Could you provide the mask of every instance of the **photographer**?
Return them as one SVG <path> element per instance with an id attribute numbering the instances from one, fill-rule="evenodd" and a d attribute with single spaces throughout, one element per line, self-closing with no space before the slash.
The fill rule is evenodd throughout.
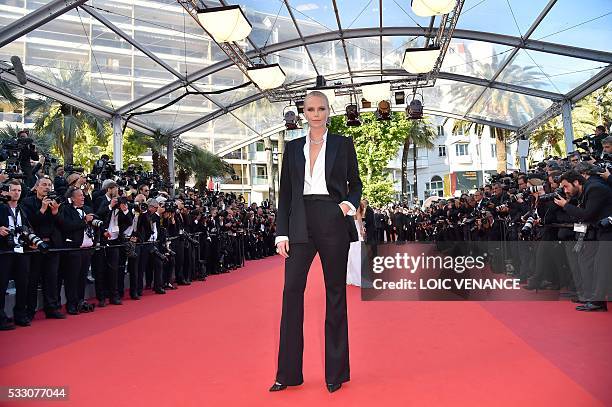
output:
<path id="1" fill-rule="evenodd" d="M 184 261 L 185 257 L 185 239 L 184 237 L 186 225 L 189 225 L 189 210 L 184 205 L 183 201 L 179 199 L 176 201 L 177 205 L 177 211 L 175 218 L 176 223 L 174 229 L 170 231 L 169 236 L 179 236 L 171 242 L 171 248 L 176 254 L 174 258 L 175 282 L 179 285 L 190 285 L 191 283 L 186 279 L 185 272 L 185 265 Z"/>
<path id="2" fill-rule="evenodd" d="M 577 247 L 582 260 L 579 264 L 583 288 L 583 297 L 579 299 L 586 303 L 577 307 L 578 311 L 607 311 L 605 295 L 608 288 L 609 260 L 608 245 L 600 242 L 612 241 L 612 230 L 599 225 L 600 221 L 612 215 L 612 190 L 606 185 L 591 176 L 586 179 L 576 171 L 568 171 L 561 176 L 560 183 L 567 197 L 575 197 L 579 201 L 577 206 L 569 203 L 567 199 L 558 196 L 553 201 L 567 213 L 579 220 L 582 224 L 575 226 L 578 237 Z"/>
<path id="3" fill-rule="evenodd" d="M 91 262 L 95 237 L 95 217 L 92 209 L 84 205 L 84 196 L 82 190 L 71 186 L 66 193 L 66 197 L 70 199 L 70 203 L 61 206 L 60 213 L 60 226 L 66 248 L 81 249 L 67 252 L 62 263 L 64 267 L 64 283 L 66 299 L 66 309 L 68 314 L 75 315 L 80 313 L 93 311 L 93 306 L 85 302 L 85 291 L 87 276 Z"/>
<path id="4" fill-rule="evenodd" d="M 118 193 L 118 186 L 114 181 L 107 179 L 103 184 L 104 195 L 98 198 L 97 204 L 96 216 L 103 221 L 102 227 L 104 231 L 101 242 L 105 249 L 97 251 L 95 255 L 96 269 L 95 281 L 96 283 L 96 295 L 99 302 L 98 307 L 105 307 L 107 297 L 111 305 L 121 305 L 121 294 L 118 290 L 118 277 L 119 259 L 121 239 L 121 230 L 127 229 L 131 224 L 131 219 L 119 215 L 127 210 L 127 202 L 119 202 Z"/>
<path id="5" fill-rule="evenodd" d="M 141 250 L 141 246 L 137 244 L 143 242 L 143 239 L 138 232 L 139 228 L 138 226 L 143 214 L 147 212 L 148 206 L 145 201 L 144 195 L 140 194 L 134 198 L 133 209 L 130 210 L 131 219 L 131 225 L 123 231 L 124 246 L 121 251 L 120 264 L 125 264 L 127 259 L 127 268 L 129 276 L 129 292 L 131 300 L 139 300 L 142 295 L 142 276 L 139 272 L 139 261 Z M 119 278 L 119 285 L 121 290 L 123 290 L 121 278 Z"/>
<path id="6" fill-rule="evenodd" d="M 528 234 L 533 235 L 538 242 L 535 247 L 535 269 L 533 275 L 529 277 L 526 289 L 530 290 L 537 289 L 558 289 L 562 286 L 568 287 L 570 281 L 569 272 L 565 266 L 567 264 L 566 255 L 558 238 L 559 228 L 553 225 L 560 223 L 559 216 L 562 211 L 553 201 L 559 185 L 555 181 L 555 176 L 560 176 L 553 171 L 544 189 L 533 190 L 535 214 L 533 212 L 534 220 L 529 229 L 525 226 L 521 229 L 522 235 Z"/>
<path id="7" fill-rule="evenodd" d="M 34 188 L 35 195 L 25 198 L 22 203 L 23 209 L 32 228 L 34 233 L 38 236 L 52 248 L 58 248 L 62 247 L 59 219 L 59 211 L 61 198 L 51 192 L 52 184 L 50 178 L 38 178 Z M 42 278 L 43 300 L 44 310 L 47 318 L 56 319 L 64 319 L 65 315 L 59 311 L 61 307 L 57 289 L 60 258 L 59 252 L 51 252 L 45 254 L 39 253 L 32 254 L 29 285 L 28 283 L 28 314 L 32 320 L 37 308 L 39 282 Z"/>
<path id="8" fill-rule="evenodd" d="M 167 260 L 163 263 L 163 284 L 162 288 L 165 290 L 175 290 L 177 287 L 173 285 L 173 271 L 176 278 L 175 264 L 176 252 L 168 247 L 171 243 L 166 238 L 179 236 L 176 215 L 177 206 L 171 201 L 167 201 L 160 205 L 164 207 L 164 212 L 162 215 L 160 222 L 161 227 L 160 240 L 161 251 L 165 256 Z"/>
<path id="9" fill-rule="evenodd" d="M 141 247 L 139 261 L 138 294 L 142 295 L 142 275 L 146 276 L 146 288 L 150 288 L 152 283 L 155 294 L 165 294 L 163 287 L 162 277 L 163 255 L 160 255 L 158 244 L 159 240 L 159 234 L 161 229 L 160 218 L 164 211 L 160 206 L 157 200 L 151 198 L 146 201 L 148 208 L 147 212 L 141 214 L 138 223 L 138 234 L 142 239 L 143 242 L 149 242 Z"/>
<path id="10" fill-rule="evenodd" d="M 16 328 L 9 322 L 5 312 L 5 295 L 10 278 L 14 280 L 16 292 L 13 314 L 14 324 L 21 326 L 29 326 L 31 320 L 28 316 L 27 297 L 28 282 L 30 267 L 30 256 L 22 253 L 15 252 L 0 254 L 1 265 L 0 270 L 0 330 L 11 330 Z M 0 204 L 0 252 L 11 251 L 16 246 L 20 245 L 15 230 L 24 226 L 25 216 L 18 202 L 21 194 L 21 183 L 16 180 L 8 181 L 8 191 L 5 196 L 9 201 L 5 204 Z"/>
<path id="11" fill-rule="evenodd" d="M 68 189 L 68 182 L 64 177 L 65 173 L 64 166 L 59 165 L 55 168 L 54 187 L 54 191 L 59 195 L 64 196 Z"/>
<path id="12" fill-rule="evenodd" d="M 25 129 L 20 131 L 17 135 L 18 144 L 20 148 L 19 159 L 19 163 L 21 170 L 25 177 L 26 183 L 28 187 L 33 185 L 33 176 L 32 169 L 31 160 L 35 161 L 39 161 L 39 155 L 36 151 L 35 145 L 33 143 L 31 138 L 29 138 L 29 130 Z"/>

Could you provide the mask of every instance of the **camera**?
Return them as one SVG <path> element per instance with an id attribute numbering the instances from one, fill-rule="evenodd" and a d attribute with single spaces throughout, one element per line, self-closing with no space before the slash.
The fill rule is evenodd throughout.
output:
<path id="1" fill-rule="evenodd" d="M 102 220 L 98 219 L 93 219 L 91 222 L 91 226 L 97 228 L 99 228 L 103 226 L 104 222 Z"/>
<path id="2" fill-rule="evenodd" d="M 544 190 L 544 186 L 542 185 L 539 185 L 535 186 L 531 186 L 527 187 L 527 192 L 530 193 L 536 193 L 540 191 Z"/>
<path id="3" fill-rule="evenodd" d="M 560 187 L 551 193 L 545 194 L 538 197 L 539 202 L 548 202 L 553 200 L 556 198 L 560 197 L 564 197 L 564 192 L 563 188 Z"/>
<path id="4" fill-rule="evenodd" d="M 72 164 L 71 164 L 64 166 L 64 171 L 65 169 L 66 174 L 79 173 L 85 172 L 84 171 L 84 167 L 80 166 L 76 166 Z"/>
<path id="5" fill-rule="evenodd" d="M 169 259 L 166 256 L 166 255 L 161 252 L 157 246 L 153 245 L 152 249 L 150 253 L 157 257 L 159 259 L 164 263 L 167 263 Z"/>
<path id="6" fill-rule="evenodd" d="M 46 198 L 50 199 L 54 201 L 59 204 L 64 203 L 66 200 L 67 199 L 63 196 L 59 194 L 58 195 L 56 191 L 51 191 L 47 194 Z"/>
<path id="7" fill-rule="evenodd" d="M 11 230 L 7 236 L 9 244 L 9 248 L 14 248 L 18 246 L 14 242 L 16 236 L 19 243 L 19 246 L 34 246 L 43 254 L 48 252 L 50 248 L 48 244 L 35 234 L 29 229 L 25 227 L 18 227 Z"/>
<path id="8" fill-rule="evenodd" d="M 172 213 L 176 212 L 178 208 L 177 207 L 176 203 L 172 201 L 167 201 L 165 202 L 164 202 L 163 206 L 166 212 L 171 213 Z"/>
<path id="9" fill-rule="evenodd" d="M 533 230 L 534 224 L 539 217 L 538 218 L 538 213 L 534 210 L 522 216 L 523 220 L 527 219 L 526 220 L 523 226 L 520 231 L 520 235 L 525 239 L 531 236 L 533 232 Z"/>

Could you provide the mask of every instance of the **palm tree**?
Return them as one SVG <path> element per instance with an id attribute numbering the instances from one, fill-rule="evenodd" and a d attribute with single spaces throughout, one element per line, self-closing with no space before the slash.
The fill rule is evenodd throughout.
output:
<path id="1" fill-rule="evenodd" d="M 505 118 L 513 122 L 524 123 L 534 116 L 535 112 L 531 102 L 526 95 L 518 94 L 511 98 L 502 90 L 489 88 L 487 101 L 481 98 L 477 106 L 482 106 L 480 115 L 491 118 L 503 120 Z M 546 82 L 537 66 L 522 66 L 510 64 L 504 70 L 501 77 L 510 79 L 513 84 L 523 84 L 528 83 L 530 87 L 543 88 Z M 507 171 L 506 140 L 511 132 L 503 128 L 491 127 L 491 135 L 496 138 L 497 172 Z M 474 70 L 473 76 L 484 78 L 493 78 L 502 63 L 494 54 L 490 63 L 485 63 L 478 61 L 473 61 L 472 66 Z M 473 89 L 462 84 L 451 86 L 450 94 L 456 105 L 470 106 L 473 101 Z"/>
<path id="2" fill-rule="evenodd" d="M 135 131 L 129 136 L 129 141 L 135 143 L 143 145 L 151 149 L 152 156 L 153 172 L 161 175 L 164 182 L 169 182 L 170 178 L 169 173 L 168 161 L 164 153 L 167 148 L 170 137 L 169 132 L 165 129 L 159 128 L 155 130 L 153 135 L 147 135 L 143 133 Z"/>
<path id="3" fill-rule="evenodd" d="M 556 117 L 545 123 L 534 131 L 530 136 L 531 141 L 536 149 L 544 148 L 546 156 L 553 152 L 558 156 L 561 156 L 565 150 L 564 135 L 564 130 L 559 117 Z"/>
<path id="4" fill-rule="evenodd" d="M 216 155 L 196 146 L 190 145 L 188 149 L 178 149 L 176 153 L 176 160 L 179 170 L 179 186 L 183 188 L 187 180 L 191 175 L 195 175 L 196 179 L 196 187 L 203 189 L 206 185 L 206 180 L 211 176 L 222 176 L 233 172 L 232 167 Z"/>
<path id="5" fill-rule="evenodd" d="M 0 80 L 0 104 L 5 104 L 7 103 L 13 106 L 18 106 L 20 103 L 20 101 L 16 94 L 16 88 L 11 84 L 3 80 Z"/>
<path id="6" fill-rule="evenodd" d="M 418 147 L 429 149 L 434 148 L 434 143 L 433 143 L 437 136 L 436 132 L 428 121 L 424 119 L 422 120 L 412 120 L 405 135 L 402 154 L 402 196 L 406 196 L 407 190 L 407 180 L 408 154 L 411 143 L 413 146 L 413 197 L 418 197 L 418 186 L 417 165 Z"/>
<path id="7" fill-rule="evenodd" d="M 35 99 L 25 99 L 25 115 L 32 115 L 36 117 L 34 128 L 37 133 L 51 135 L 56 149 L 63 158 L 66 165 L 73 163 L 73 152 L 74 144 L 83 136 L 87 127 L 93 130 L 101 137 L 105 131 L 105 122 L 98 117 L 64 102 L 60 102 L 46 97 Z M 87 73 L 82 70 L 70 69 L 61 69 L 54 71 L 49 69 L 42 76 L 52 85 L 61 89 L 68 89 L 82 94 L 89 86 L 89 81 L 87 77 Z"/>

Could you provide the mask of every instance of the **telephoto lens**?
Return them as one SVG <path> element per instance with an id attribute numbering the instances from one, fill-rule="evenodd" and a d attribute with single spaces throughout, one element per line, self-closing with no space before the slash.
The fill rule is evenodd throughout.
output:
<path id="1" fill-rule="evenodd" d="M 99 228 L 103 226 L 104 222 L 102 220 L 96 219 L 94 219 L 91 221 L 91 225 L 96 228 Z"/>

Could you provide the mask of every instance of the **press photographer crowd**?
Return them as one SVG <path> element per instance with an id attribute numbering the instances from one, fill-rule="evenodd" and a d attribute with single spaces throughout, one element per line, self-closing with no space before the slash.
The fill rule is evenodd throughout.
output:
<path id="1" fill-rule="evenodd" d="M 132 166 L 123 171 L 116 171 L 114 162 L 104 155 L 98 160 L 89 174 L 85 174 L 84 168 L 58 165 L 55 159 L 39 155 L 27 131 L 23 131 L 14 139 L 5 140 L 0 148 L 0 160 L 6 163 L 0 176 L 0 331 L 30 326 L 38 309 L 42 308 L 46 318 L 57 319 L 94 311 L 97 306 L 121 305 L 127 290 L 132 300 L 139 300 L 146 289 L 160 295 L 196 281 L 204 281 L 208 275 L 229 272 L 243 266 L 246 260 L 260 259 L 275 254 L 274 241 L 276 209 L 267 202 L 247 204 L 242 196 L 206 189 L 184 188 L 171 198 L 168 184 L 157 174 Z M 15 301 L 12 319 L 5 314 L 5 295 L 11 279 L 15 289 Z M 95 302 L 85 296 L 89 283 L 95 286 Z M 61 303 L 61 289 L 63 285 L 66 301 L 64 313 Z M 125 289 L 125 276 L 129 274 L 129 290 Z M 42 287 L 42 300 L 39 305 L 39 291 Z M 54 173 L 53 179 L 48 175 L 51 169 Z"/>
<path id="2" fill-rule="evenodd" d="M 603 126 L 599 126 L 596 134 L 574 141 L 578 150 L 564 158 L 550 157 L 525 173 L 499 174 L 492 177 L 491 182 L 470 193 L 464 193 L 459 197 L 439 200 L 426 208 L 410 208 L 408 204 L 399 203 L 367 211 L 365 217 L 366 239 L 367 243 L 417 241 L 434 241 L 448 249 L 454 243 L 463 250 L 469 250 L 471 244 L 482 247 L 487 242 L 492 253 L 491 260 L 493 272 L 513 275 L 521 280 L 527 290 L 561 290 L 560 294 L 571 298 L 579 311 L 607 311 L 606 299 L 612 297 L 612 272 L 610 252 L 612 245 L 612 224 L 612 137 L 607 135 Z"/>

